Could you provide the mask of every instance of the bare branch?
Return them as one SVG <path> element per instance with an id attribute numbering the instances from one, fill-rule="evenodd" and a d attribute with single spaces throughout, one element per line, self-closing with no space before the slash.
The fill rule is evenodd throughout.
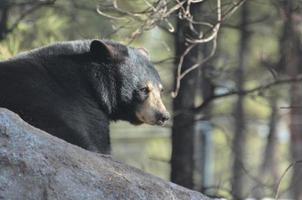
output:
<path id="1" fill-rule="evenodd" d="M 213 41 L 213 45 L 212 50 L 209 56 L 207 56 L 204 60 L 200 62 L 195 64 L 187 69 L 181 74 L 181 71 L 184 58 L 193 48 L 196 45 L 191 45 L 187 48 L 182 56 L 178 65 L 177 71 L 175 88 L 173 92 L 171 94 L 173 98 L 175 98 L 179 92 L 181 79 L 185 77 L 187 74 L 201 66 L 205 63 L 212 58 L 215 53 L 217 45 L 217 35 L 219 31 L 221 24 L 222 20 L 224 19 L 232 13 L 236 11 L 245 0 L 241 0 L 241 1 L 235 3 L 226 13 L 222 19 L 221 2 L 222 1 L 218 0 L 217 1 L 217 21 L 216 25 L 213 25 L 209 23 L 204 22 L 194 21 L 191 15 L 189 9 L 190 9 L 188 6 L 186 11 L 182 11 L 186 14 L 181 15 L 184 16 L 190 22 L 190 26 L 192 26 L 191 30 L 195 30 L 193 24 L 198 24 L 207 26 L 211 27 L 211 34 L 206 37 L 202 37 L 205 35 L 201 32 L 199 34 L 200 38 L 198 39 L 194 39 L 186 38 L 186 41 L 191 43 L 194 44 L 198 44 L 207 43 L 211 41 Z M 190 4 L 191 3 L 193 2 L 189 0 Z M 202 1 L 197 1 L 200 2 Z"/>
<path id="2" fill-rule="evenodd" d="M 251 89 L 239 91 L 232 91 L 225 93 L 212 96 L 207 99 L 205 99 L 203 103 L 194 109 L 195 112 L 199 112 L 203 110 L 206 106 L 214 100 L 230 96 L 241 94 L 241 95 L 245 95 L 259 91 L 261 91 L 269 89 L 274 86 L 296 82 L 302 81 L 302 75 L 301 75 L 294 78 L 289 78 L 276 80 L 270 83 L 266 83 L 268 84 L 258 86 Z"/>
<path id="3" fill-rule="evenodd" d="M 53 5 L 54 4 L 56 0 L 48 0 L 44 1 L 40 1 L 31 3 L 34 4 L 28 9 L 22 12 L 21 13 L 20 15 L 7 31 L 6 33 L 9 33 L 13 31 L 18 25 L 21 21 L 29 15 L 31 14 L 42 7 L 45 6 Z"/>
<path id="4" fill-rule="evenodd" d="M 174 99 L 177 95 L 179 91 L 180 85 L 180 79 L 182 66 L 185 56 L 197 45 L 195 44 L 191 44 L 185 51 L 181 56 L 180 59 L 177 69 L 176 81 L 176 85 L 175 89 L 171 94 Z"/>
<path id="5" fill-rule="evenodd" d="M 302 160 L 297 160 L 299 161 L 296 161 L 290 164 L 283 173 L 280 178 L 277 184 L 275 198 L 277 200 L 279 199 L 280 186 L 283 179 L 289 170 L 293 167 L 298 164 L 301 164 L 302 162 Z"/>
<path id="6" fill-rule="evenodd" d="M 222 21 L 233 14 L 246 0 L 238 0 L 232 3 L 229 7 L 227 3 L 228 8 L 225 13 L 222 13 L 222 4 L 221 0 L 216 0 L 216 23 L 214 24 L 208 22 L 195 20 L 191 13 L 191 11 L 193 4 L 203 3 L 207 0 L 159 0 L 154 3 L 152 3 L 147 0 L 143 0 L 147 7 L 145 10 L 139 12 L 126 10 L 119 7 L 117 0 L 113 0 L 111 4 L 105 6 L 100 4 L 97 9 L 98 13 L 103 16 L 113 20 L 121 20 L 130 19 L 134 22 L 139 22 L 139 26 L 133 31 L 129 38 L 129 43 L 141 36 L 143 32 L 151 29 L 156 26 L 173 33 L 175 30 L 174 26 L 169 20 L 169 18 L 172 14 L 177 13 L 179 18 L 188 23 L 189 27 L 197 36 L 196 38 L 186 38 L 186 40 L 189 44 L 187 48 L 182 55 L 179 61 L 177 68 L 175 89 L 172 93 L 173 98 L 177 96 L 180 86 L 180 82 L 187 74 L 201 66 L 213 56 L 216 50 L 217 37 Z M 213 41 L 213 45 L 211 53 L 202 61 L 191 66 L 183 72 L 182 71 L 183 60 L 196 45 L 210 42 Z M 196 26 L 204 26 L 211 29 L 205 33 L 199 28 Z M 131 28 L 133 28 L 133 24 L 130 24 Z M 164 22 L 165 26 L 162 26 Z"/>
<path id="7" fill-rule="evenodd" d="M 209 36 L 205 38 L 195 39 L 190 39 L 188 38 L 185 40 L 191 43 L 206 43 L 216 38 L 217 35 L 220 27 L 221 21 L 221 1 L 219 0 L 217 0 L 217 24 L 212 28 L 212 32 Z"/>

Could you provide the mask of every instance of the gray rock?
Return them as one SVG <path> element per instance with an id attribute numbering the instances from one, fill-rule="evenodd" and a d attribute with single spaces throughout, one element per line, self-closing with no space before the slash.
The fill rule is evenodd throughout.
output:
<path id="1" fill-rule="evenodd" d="M 108 156 L 103 155 L 87 151 L 50 135 L 38 129 L 31 126 L 22 120 L 15 114 L 5 109 L 0 109 L 0 199 L 11 200 L 27 200 L 31 199 L 36 200 L 42 199 L 79 200 L 91 200 L 132 199 L 136 200 L 141 199 L 146 199 L 150 200 L 155 199 L 179 199 L 183 200 L 188 199 L 210 199 L 205 196 L 197 192 L 189 190 L 146 173 L 134 168 L 113 160 Z"/>

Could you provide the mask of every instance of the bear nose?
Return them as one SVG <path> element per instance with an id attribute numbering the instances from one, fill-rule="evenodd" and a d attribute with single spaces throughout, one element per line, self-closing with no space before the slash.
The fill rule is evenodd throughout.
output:
<path id="1" fill-rule="evenodd" d="M 157 113 L 157 116 L 156 117 L 158 122 L 163 124 L 165 122 L 168 120 L 169 120 L 170 116 L 168 112 L 163 112 L 165 113 Z"/>

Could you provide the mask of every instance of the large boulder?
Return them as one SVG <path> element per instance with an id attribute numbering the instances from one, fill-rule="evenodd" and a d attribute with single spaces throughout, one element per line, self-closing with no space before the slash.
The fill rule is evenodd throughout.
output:
<path id="1" fill-rule="evenodd" d="M 188 199 L 210 199 L 200 193 L 186 189 L 182 187 L 145 173 L 139 170 L 122 163 L 113 160 L 108 156 L 103 155 L 87 151 L 50 135 L 36 128 L 32 127 L 15 114 L 5 109 L 0 108 L 0 199 L 19 200 L 26 200 L 30 199 L 37 200 L 41 199 L 80 200 L 89 200 L 132 199 L 136 200 L 143 199 L 179 199 L 183 200 Z"/>

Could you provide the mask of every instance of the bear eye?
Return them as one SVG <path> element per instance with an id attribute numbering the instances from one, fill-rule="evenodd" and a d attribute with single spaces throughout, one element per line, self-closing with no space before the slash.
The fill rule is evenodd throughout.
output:
<path id="1" fill-rule="evenodd" d="M 144 87 L 140 89 L 140 91 L 146 94 L 148 94 L 150 91 L 149 87 Z"/>

